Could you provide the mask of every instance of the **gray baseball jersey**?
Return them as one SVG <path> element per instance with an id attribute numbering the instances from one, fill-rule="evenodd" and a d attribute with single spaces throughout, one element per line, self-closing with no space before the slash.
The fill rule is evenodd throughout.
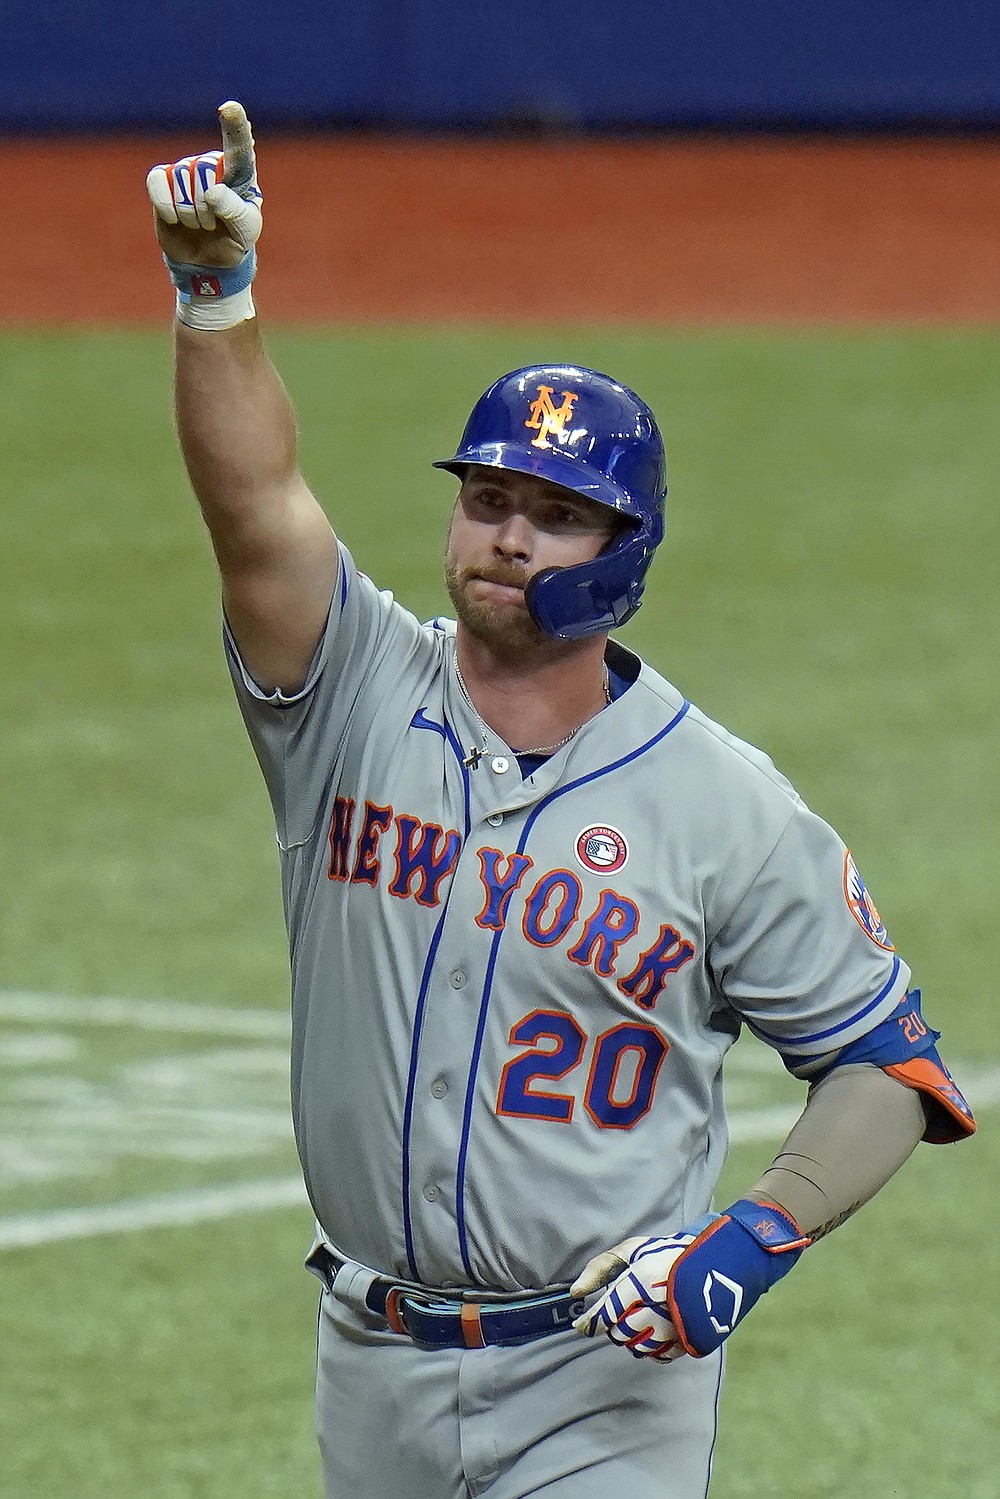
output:
<path id="1" fill-rule="evenodd" d="M 291 959 L 293 996 L 292 1091 L 295 1132 L 308 1190 L 325 1237 L 345 1257 L 383 1273 L 433 1285 L 532 1290 L 570 1282 L 592 1254 L 631 1234 L 665 1234 L 708 1208 L 727 1143 L 721 1083 L 723 1059 L 744 1023 L 799 1066 L 862 1035 L 892 1012 L 909 981 L 842 841 L 761 754 L 708 719 L 658 674 L 613 643 L 608 657 L 629 688 L 525 779 L 509 746 L 484 730 L 456 680 L 454 624 L 423 624 L 356 570 L 345 549 L 328 626 L 303 689 L 291 698 L 257 689 L 226 640 L 238 696 L 274 804 Z"/>

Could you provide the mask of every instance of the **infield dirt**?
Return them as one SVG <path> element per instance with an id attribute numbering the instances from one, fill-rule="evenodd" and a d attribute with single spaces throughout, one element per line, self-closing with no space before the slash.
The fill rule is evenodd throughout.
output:
<path id="1" fill-rule="evenodd" d="M 991 141 L 671 138 L 629 141 L 392 139 L 350 136 L 297 140 L 259 136 L 258 145 L 267 215 L 259 302 L 268 319 L 287 322 L 626 323 L 635 325 L 897 323 L 983 324 L 1000 322 L 1000 149 Z M 203 137 L 0 142 L 0 175 L 10 228 L 0 240 L 0 321 L 9 325 L 161 324 L 170 299 L 149 230 L 143 179 L 150 164 L 214 145 L 210 117 Z"/>

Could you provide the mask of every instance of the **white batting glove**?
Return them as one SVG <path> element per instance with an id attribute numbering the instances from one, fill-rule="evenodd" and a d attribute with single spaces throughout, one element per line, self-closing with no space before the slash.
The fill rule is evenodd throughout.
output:
<path id="1" fill-rule="evenodd" d="M 604 1332 L 612 1341 L 628 1349 L 636 1357 L 668 1363 L 686 1353 L 666 1310 L 665 1290 L 671 1268 L 697 1235 L 687 1231 L 666 1237 L 631 1238 L 592 1258 L 570 1289 L 571 1296 L 586 1296 L 611 1281 L 603 1297 L 572 1323 L 577 1332 L 592 1337 Z"/>
<path id="2" fill-rule="evenodd" d="M 147 188 L 153 207 L 156 233 L 178 295 L 178 317 L 192 326 L 214 330 L 228 327 L 255 315 L 250 289 L 256 268 L 255 246 L 262 229 L 262 195 L 257 181 L 254 145 L 250 124 L 242 104 L 231 100 L 219 108 L 223 148 L 154 167 L 147 176 Z"/>
<path id="3" fill-rule="evenodd" d="M 594 1291 L 611 1275 L 617 1277 L 599 1302 L 572 1325 L 589 1336 L 601 1331 L 636 1355 L 666 1361 L 685 1353 L 700 1358 L 716 1351 L 758 1301 L 787 1273 L 813 1241 L 783 1206 L 764 1198 L 740 1198 L 721 1213 L 709 1213 L 668 1238 L 630 1239 L 592 1260 L 571 1290 L 574 1296 Z M 620 1271 L 614 1261 L 619 1255 Z"/>

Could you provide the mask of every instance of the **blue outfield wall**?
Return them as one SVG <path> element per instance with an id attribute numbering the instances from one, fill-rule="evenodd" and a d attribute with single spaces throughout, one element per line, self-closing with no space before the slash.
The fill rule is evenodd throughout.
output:
<path id="1" fill-rule="evenodd" d="M 344 124 L 428 129 L 530 125 L 596 129 L 611 127 L 1000 128 L 1000 0 L 617 0 L 350 0 L 287 0 L 283 4 L 230 0 L 138 0 L 7 0 L 0 29 L 0 130 L 202 128 L 213 104 L 233 95 L 245 101 L 253 117 L 269 128 Z"/>

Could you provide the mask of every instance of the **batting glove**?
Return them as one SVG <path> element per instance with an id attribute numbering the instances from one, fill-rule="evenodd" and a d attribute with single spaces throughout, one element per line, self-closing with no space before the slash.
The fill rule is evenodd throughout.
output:
<path id="1" fill-rule="evenodd" d="M 262 228 L 262 195 L 257 181 L 254 144 L 249 121 L 242 105 L 232 100 L 219 108 L 223 148 L 154 167 L 147 176 L 147 188 L 154 210 L 154 222 L 169 273 L 177 291 L 177 317 L 192 326 L 214 330 L 230 327 L 255 315 L 250 288 L 256 269 L 255 246 Z"/>
<path id="2" fill-rule="evenodd" d="M 787 1212 L 773 1203 L 741 1199 L 721 1214 L 709 1214 L 675 1235 L 663 1238 L 630 1239 L 591 1260 L 570 1291 L 573 1296 L 585 1296 L 615 1276 L 602 1298 L 572 1324 L 577 1331 L 592 1337 L 603 1331 L 613 1341 L 627 1348 L 635 1356 L 668 1362 L 686 1353 L 700 1358 L 716 1350 L 757 1302 L 794 1264 L 810 1241 Z"/>

